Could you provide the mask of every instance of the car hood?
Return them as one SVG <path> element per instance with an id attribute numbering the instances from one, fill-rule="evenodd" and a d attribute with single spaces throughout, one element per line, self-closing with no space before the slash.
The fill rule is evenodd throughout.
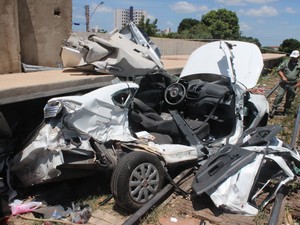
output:
<path id="1" fill-rule="evenodd" d="M 230 78 L 232 83 L 237 81 L 241 83 L 248 88 L 252 88 L 256 85 L 261 73 L 263 66 L 263 60 L 262 55 L 258 47 L 254 44 L 245 42 L 237 41 L 216 41 L 204 45 L 199 48 L 192 53 L 189 58 L 187 62 L 180 75 L 180 78 L 187 77 L 192 75 L 201 74 L 209 75 L 210 74 L 217 75 L 226 76 Z"/>

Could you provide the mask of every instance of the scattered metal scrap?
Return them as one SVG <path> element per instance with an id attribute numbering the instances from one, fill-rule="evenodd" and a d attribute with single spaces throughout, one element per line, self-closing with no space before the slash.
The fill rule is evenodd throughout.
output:
<path id="1" fill-rule="evenodd" d="M 285 197 L 288 193 L 288 189 L 286 185 L 282 186 L 276 195 L 275 201 L 274 201 L 271 213 L 269 220 L 268 225 L 277 225 L 278 223 L 279 216 L 282 209 L 282 204 Z M 294 128 L 291 139 L 291 147 L 295 149 L 296 149 L 296 143 L 299 137 L 299 133 L 300 117 L 300 107 L 299 107 L 297 112 L 297 116 L 294 124 Z"/>

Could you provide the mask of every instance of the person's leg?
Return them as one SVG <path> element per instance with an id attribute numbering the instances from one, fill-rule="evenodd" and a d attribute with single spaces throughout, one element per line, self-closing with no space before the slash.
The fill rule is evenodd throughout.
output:
<path id="1" fill-rule="evenodd" d="M 284 87 L 280 85 L 278 88 L 277 93 L 275 99 L 273 103 L 273 108 L 278 108 L 278 107 L 282 100 L 284 96 L 285 92 L 286 91 Z"/>
<path id="2" fill-rule="evenodd" d="M 284 85 L 280 85 L 277 90 L 275 99 L 273 103 L 272 109 L 270 113 L 270 116 L 268 117 L 272 118 L 274 117 L 276 110 L 281 102 L 284 96 L 285 92 L 285 90 Z"/>
<path id="3" fill-rule="evenodd" d="M 286 95 L 284 107 L 284 113 L 287 114 L 288 114 L 291 107 L 291 106 L 296 94 L 295 89 L 295 87 L 291 86 L 290 87 L 286 89 Z"/>

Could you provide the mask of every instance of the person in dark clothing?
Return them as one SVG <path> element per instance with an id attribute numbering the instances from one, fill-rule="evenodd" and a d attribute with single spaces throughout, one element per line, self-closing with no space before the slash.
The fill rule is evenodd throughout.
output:
<path id="1" fill-rule="evenodd" d="M 286 94 L 286 95 L 283 114 L 288 114 L 291 107 L 293 101 L 296 95 L 296 88 L 300 86 L 299 76 L 300 72 L 300 64 L 298 60 L 299 56 L 299 50 L 295 50 L 290 54 L 290 58 L 286 59 L 278 66 L 277 71 L 281 79 L 274 102 L 273 103 L 272 109 L 270 114 L 270 118 L 273 118 L 276 111 L 276 110 L 283 99 L 284 95 Z"/>

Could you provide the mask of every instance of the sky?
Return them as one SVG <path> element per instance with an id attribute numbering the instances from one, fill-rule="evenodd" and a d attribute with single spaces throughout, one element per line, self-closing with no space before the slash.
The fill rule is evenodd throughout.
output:
<path id="1" fill-rule="evenodd" d="M 286 39 L 293 38 L 300 41 L 300 0 L 189 0 L 185 1 L 157 0 L 111 0 L 103 1 L 89 0 L 72 0 L 73 4 L 73 23 L 79 23 L 80 25 L 73 25 L 73 31 L 85 31 L 85 5 L 89 5 L 91 18 L 90 19 L 90 28 L 98 28 L 103 29 L 109 32 L 114 29 L 114 13 L 116 8 L 125 9 L 129 9 L 130 6 L 137 10 L 146 10 L 151 23 L 154 19 L 158 19 L 157 28 L 163 30 L 170 27 L 172 32 L 176 32 L 181 21 L 186 18 L 201 20 L 202 16 L 212 10 L 225 9 L 230 10 L 236 13 L 239 20 L 240 30 L 243 36 L 257 38 L 263 46 L 278 46 Z"/>

